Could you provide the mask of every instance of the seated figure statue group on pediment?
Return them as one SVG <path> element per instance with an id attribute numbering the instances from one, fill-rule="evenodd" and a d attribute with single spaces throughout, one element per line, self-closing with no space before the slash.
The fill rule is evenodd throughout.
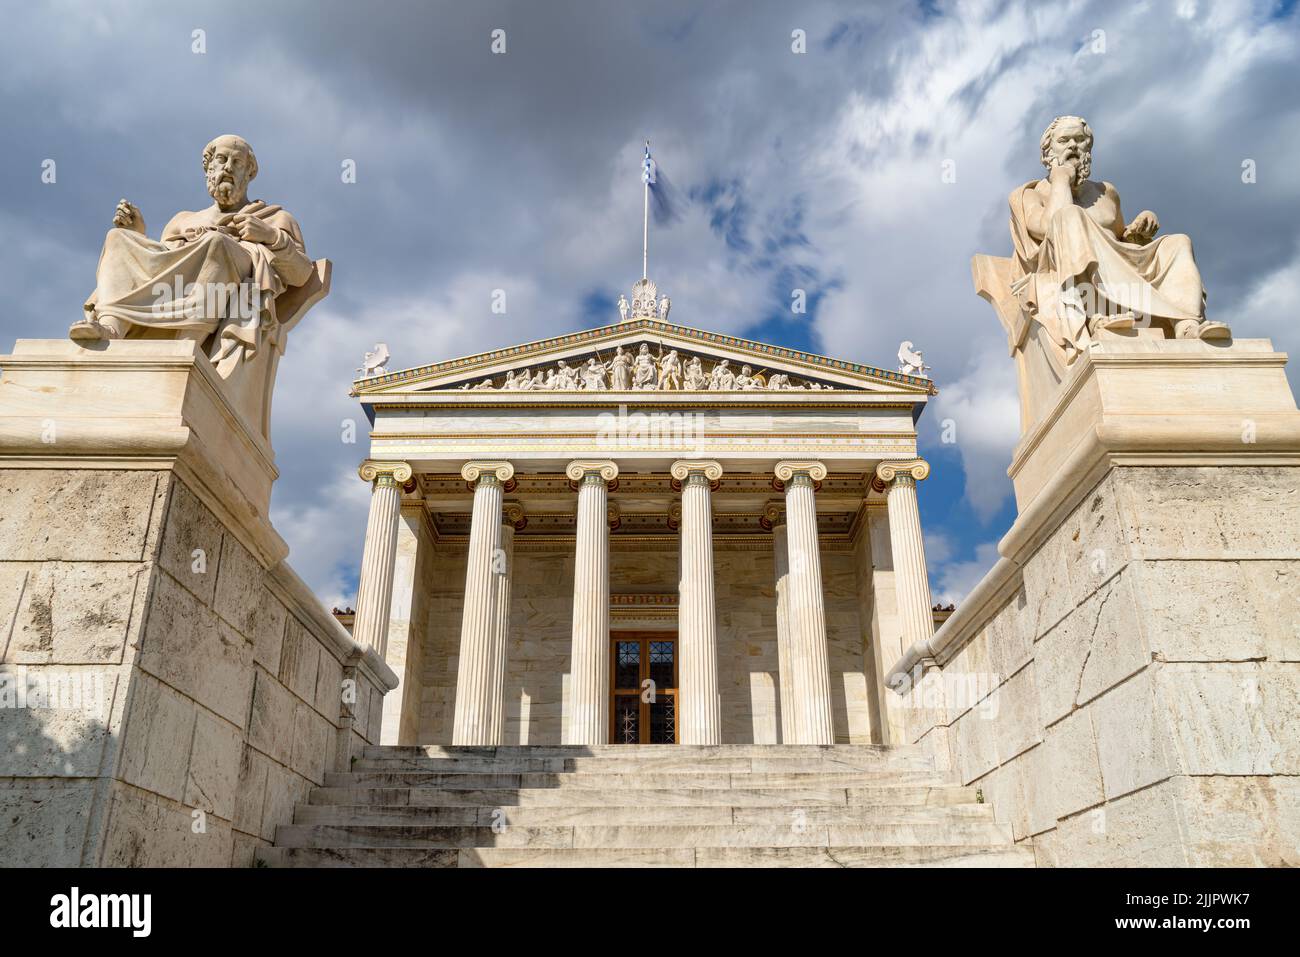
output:
<path id="1" fill-rule="evenodd" d="M 490 378 L 460 386 L 461 390 L 528 391 L 751 391 L 822 390 L 832 387 L 813 381 L 794 381 L 788 374 L 754 369 L 746 363 L 735 369 L 728 359 L 709 360 L 710 367 L 705 369 L 706 360 L 699 356 L 682 357 L 675 348 L 653 356 L 649 343 L 642 343 L 635 354 L 619 346 L 607 362 L 593 356 L 577 366 L 561 359 L 546 368 L 509 370 L 501 384 Z"/>

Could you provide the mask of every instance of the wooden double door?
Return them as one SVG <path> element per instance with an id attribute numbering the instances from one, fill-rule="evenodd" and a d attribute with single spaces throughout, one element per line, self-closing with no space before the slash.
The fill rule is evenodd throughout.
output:
<path id="1" fill-rule="evenodd" d="M 612 697 L 610 742 L 617 744 L 677 744 L 678 646 L 676 633 L 667 632 L 613 632 L 611 636 Z"/>

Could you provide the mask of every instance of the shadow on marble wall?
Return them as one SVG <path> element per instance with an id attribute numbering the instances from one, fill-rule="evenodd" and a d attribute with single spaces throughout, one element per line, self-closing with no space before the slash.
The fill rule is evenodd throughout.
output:
<path id="1" fill-rule="evenodd" d="M 98 805 L 99 769 L 105 753 L 117 751 L 117 742 L 106 723 L 95 716 L 82 716 L 73 735 L 55 729 L 69 716 L 61 710 L 25 706 L 26 689 L 19 690 L 20 671 L 0 671 L 0 866 L 78 866 L 81 862 Z"/>

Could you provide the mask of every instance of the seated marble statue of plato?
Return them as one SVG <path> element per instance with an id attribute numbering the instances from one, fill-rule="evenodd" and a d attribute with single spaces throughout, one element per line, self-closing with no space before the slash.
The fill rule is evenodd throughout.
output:
<path id="1" fill-rule="evenodd" d="M 204 149 L 202 163 L 213 205 L 198 212 L 182 211 L 173 216 L 157 241 L 147 238 L 140 209 L 124 200 L 118 205 L 99 260 L 95 289 L 85 304 L 85 318 L 70 328 L 74 340 L 133 338 L 195 339 L 205 344 L 212 359 L 238 351 L 251 358 L 275 332 L 275 298 L 287 289 L 304 285 L 314 272 L 297 221 L 279 206 L 248 200 L 247 188 L 259 169 L 251 146 L 239 136 L 225 135 L 212 140 Z"/>
<path id="2" fill-rule="evenodd" d="M 1149 209 L 1125 225 L 1118 193 L 1112 183 L 1090 180 L 1093 134 L 1085 120 L 1074 115 L 1056 118 L 1040 138 L 1041 159 L 1048 176 L 1017 188 L 1010 196 L 1011 229 L 1015 250 L 1011 273 L 1011 291 L 1026 314 L 1044 327 L 1070 363 L 1085 350 L 1100 329 L 1119 331 L 1147 325 L 1162 329 L 1167 337 L 1215 339 L 1231 336 L 1226 324 L 1205 319 L 1205 292 L 1187 235 L 1155 236 L 1160 223 Z"/>

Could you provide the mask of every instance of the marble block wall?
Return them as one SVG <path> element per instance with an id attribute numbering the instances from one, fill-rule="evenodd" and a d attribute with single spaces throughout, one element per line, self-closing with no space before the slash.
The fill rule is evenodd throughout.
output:
<path id="1" fill-rule="evenodd" d="M 570 552 L 539 552 L 519 548 L 517 539 L 512 580 L 510 641 L 506 681 L 506 744 L 556 744 L 562 740 L 571 642 L 573 558 Z M 777 743 L 780 732 L 773 562 L 767 550 L 731 550 L 715 549 L 715 584 L 718 615 L 719 676 L 724 743 Z M 420 744 L 450 744 L 454 708 L 464 571 L 463 547 L 437 544 L 426 583 L 431 607 L 423 654 Z M 872 722 L 864 671 L 863 630 L 857 584 L 860 573 L 853 553 L 826 551 L 823 555 L 835 730 L 839 742 L 867 743 L 871 740 Z M 610 556 L 611 594 L 676 592 L 679 560 L 676 551 L 619 546 L 614 535 Z M 611 630 L 646 630 L 641 626 L 620 626 L 616 617 Z"/>
<path id="2" fill-rule="evenodd" d="M 1020 586 L 985 622 L 971 629 L 954 654 L 907 699 L 911 739 L 928 742 L 964 783 L 977 785 L 1020 840 L 1032 839 L 1040 865 L 1226 866 L 1300 864 L 1300 467 L 1122 467 L 1111 469 L 1022 566 Z"/>
<path id="3" fill-rule="evenodd" d="M 290 823 L 294 804 L 361 745 L 377 739 L 384 690 L 392 684 L 365 666 L 361 650 L 283 563 L 268 571 L 174 472 L 163 470 L 0 468 L 0 853 L 0 865 L 133 866 L 251 865 L 255 847 L 269 843 L 278 824 Z"/>

